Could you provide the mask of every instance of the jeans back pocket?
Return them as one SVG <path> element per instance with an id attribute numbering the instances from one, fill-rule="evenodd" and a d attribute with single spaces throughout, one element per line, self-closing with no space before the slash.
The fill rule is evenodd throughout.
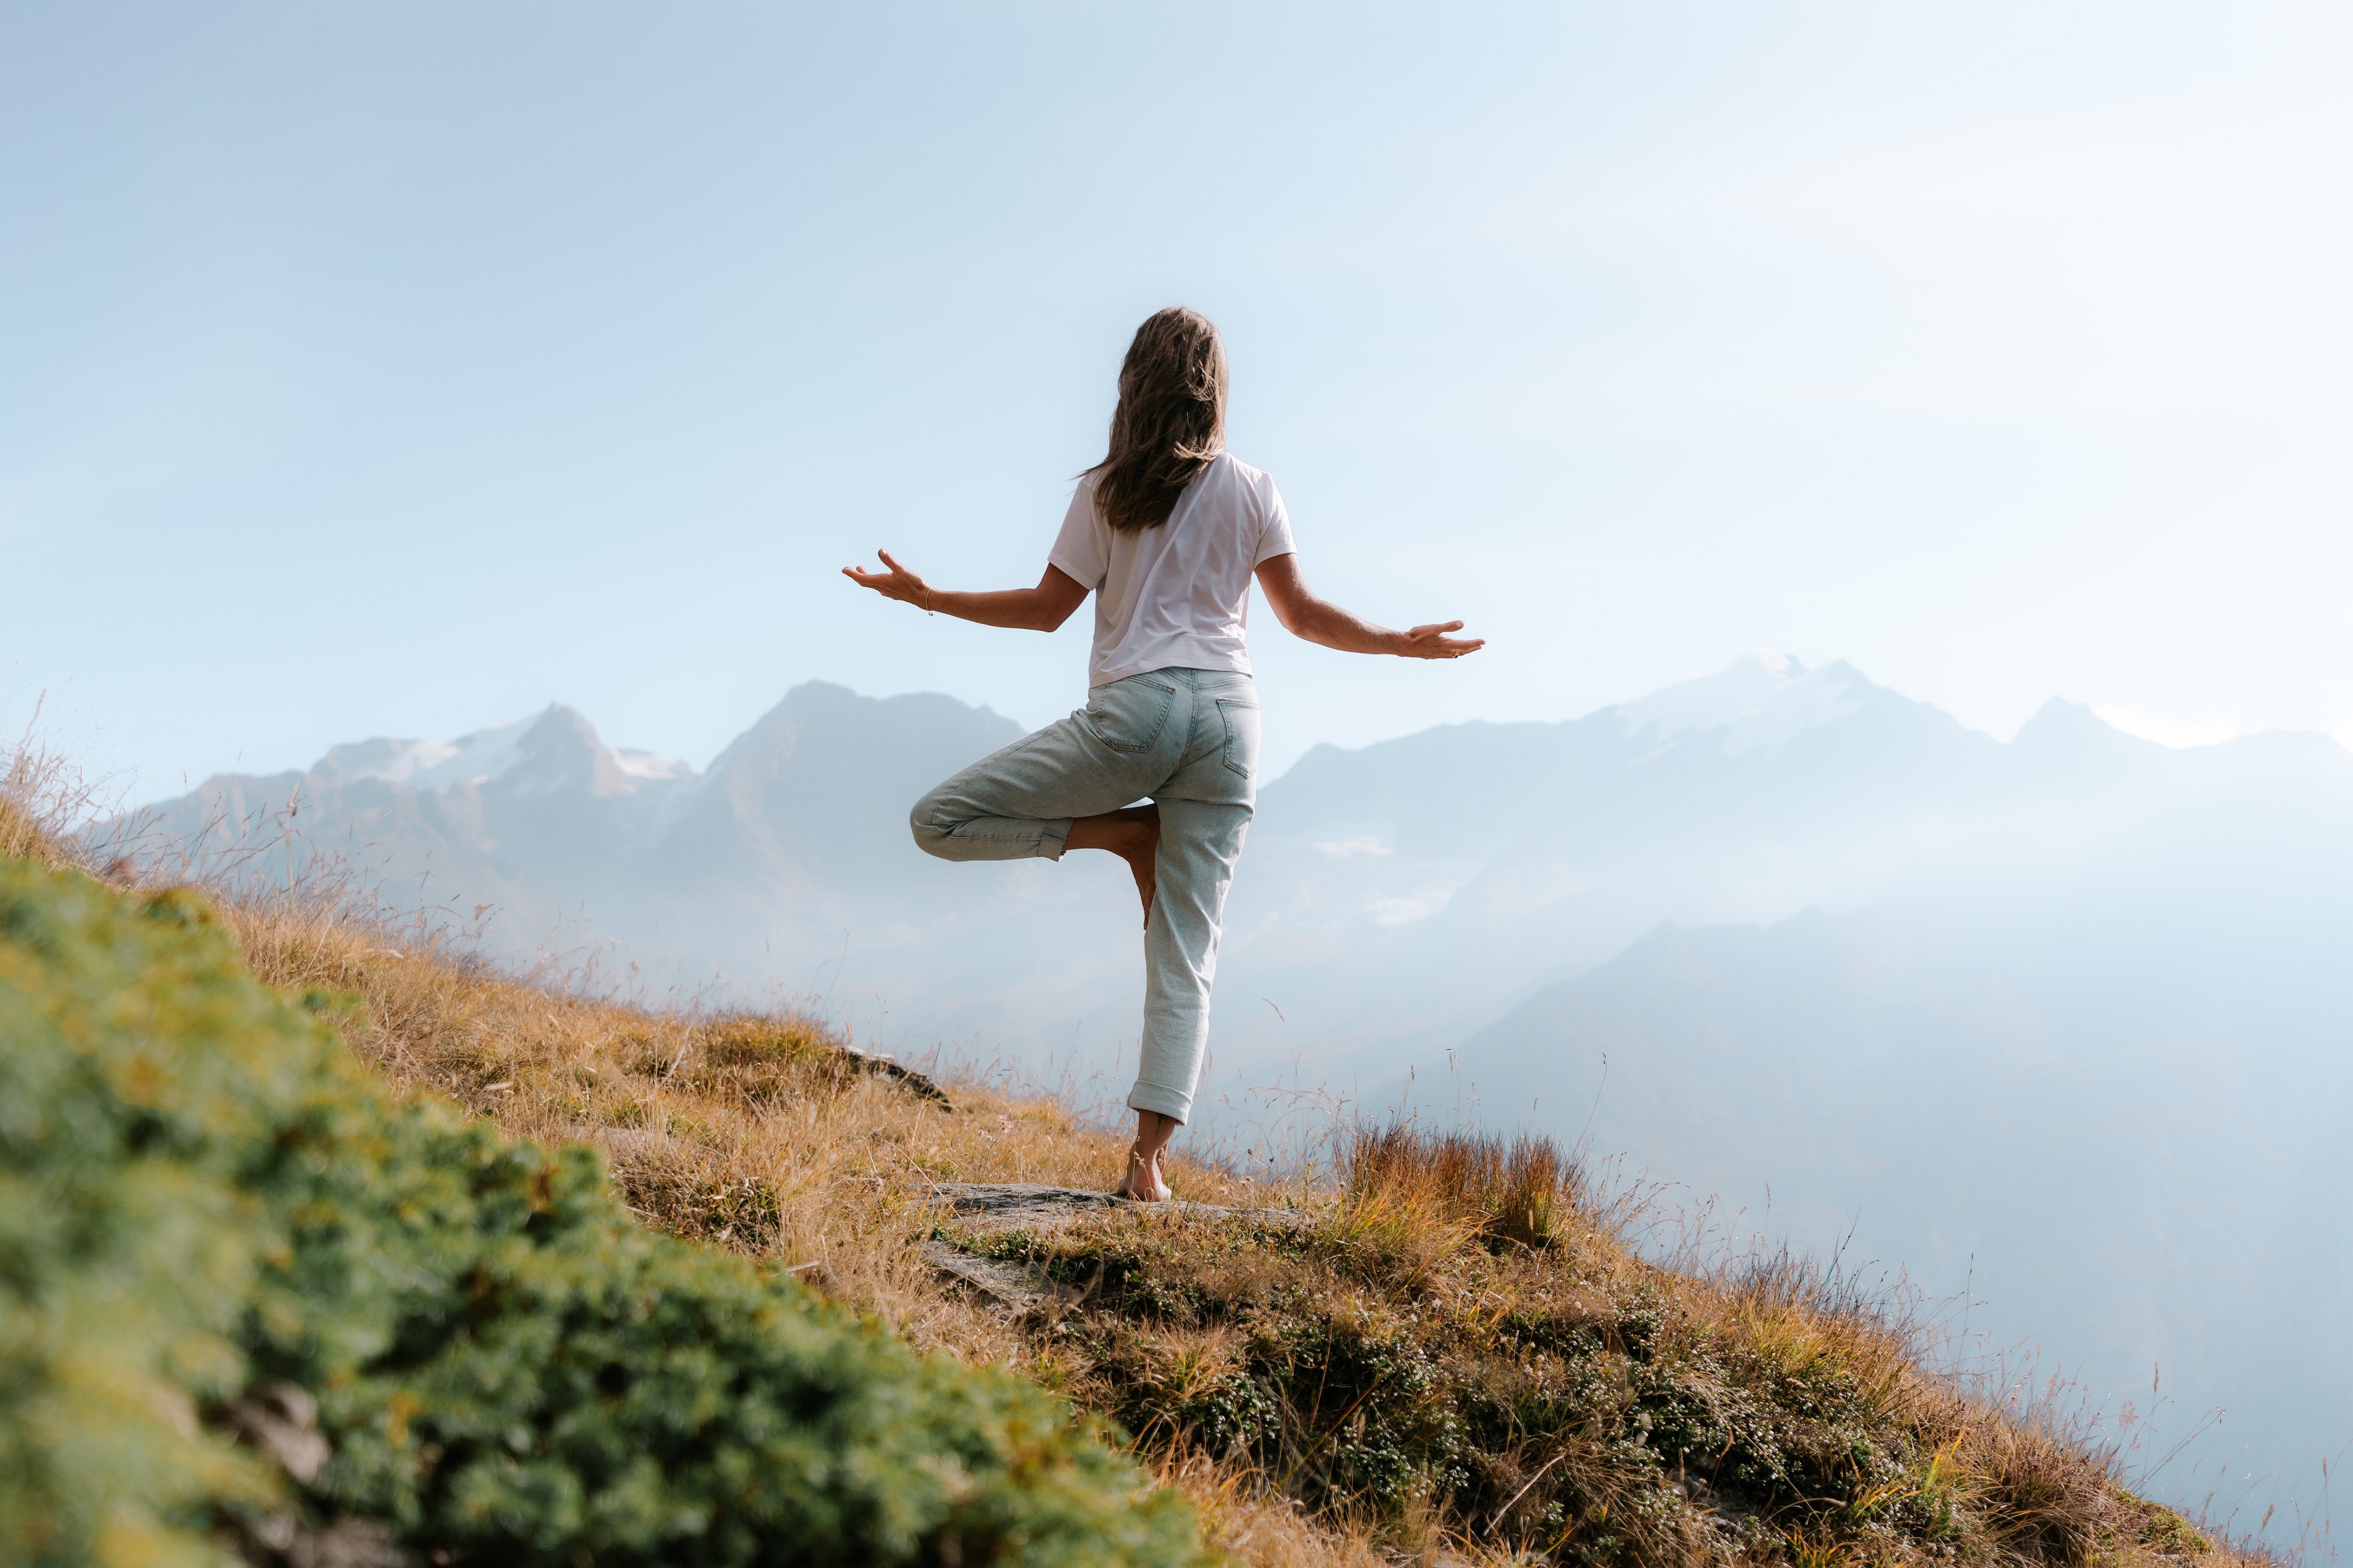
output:
<path id="1" fill-rule="evenodd" d="M 1085 710 L 1088 723 L 1096 737 L 1113 751 L 1130 754 L 1146 752 L 1157 742 L 1166 726 L 1176 694 L 1176 687 L 1135 675 L 1092 689 Z"/>
<path id="2" fill-rule="evenodd" d="M 1261 725 L 1261 707 L 1255 700 L 1220 698 L 1216 701 L 1225 730 L 1224 762 L 1227 768 L 1254 784 L 1257 773 Z"/>

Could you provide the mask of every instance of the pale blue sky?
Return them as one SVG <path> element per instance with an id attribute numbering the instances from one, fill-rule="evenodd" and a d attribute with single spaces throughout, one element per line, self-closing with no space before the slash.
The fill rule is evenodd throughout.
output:
<path id="1" fill-rule="evenodd" d="M 343 738 L 454 734 L 565 700 L 620 742 L 707 761 L 794 682 L 825 677 L 873 693 L 936 689 L 1040 723 L 1082 695 L 1084 626 L 1045 638 L 934 621 L 855 593 L 834 570 L 883 544 L 948 586 L 1034 581 L 1075 470 L 1099 457 L 1117 358 L 1137 319 L 1184 300 L 1221 323 L 1236 367 L 1231 445 L 1283 486 L 1313 583 L 1392 625 L 1461 615 L 1493 646 L 1461 666 L 1352 659 L 1260 635 L 1273 759 L 1462 718 L 1560 718 L 1706 671 L 1759 646 L 1836 658 L 2001 735 L 2056 693 L 2200 734 L 2287 725 L 2352 732 L 2353 98 L 2353 29 L 2341 8 L 2159 5 L 1163 7 L 15 4 L 0 21 L 0 719 L 44 693 L 74 742 L 151 796 L 218 769 L 297 766 Z"/>

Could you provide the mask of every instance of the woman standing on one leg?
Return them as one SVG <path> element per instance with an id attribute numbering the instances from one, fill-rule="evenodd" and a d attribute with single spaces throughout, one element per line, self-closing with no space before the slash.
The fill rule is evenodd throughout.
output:
<path id="1" fill-rule="evenodd" d="M 1271 478 L 1222 450 L 1228 367 L 1215 327 L 1189 309 L 1157 312 L 1140 327 L 1123 363 L 1106 458 L 1082 476 L 1037 587 L 984 593 L 936 591 L 882 552 L 883 573 L 845 568 L 847 576 L 892 599 L 986 625 L 1054 631 L 1092 591 L 1098 603 L 1086 707 L 961 771 L 923 797 L 910 816 L 917 844 L 944 859 L 1056 858 L 1071 848 L 1105 848 L 1128 861 L 1143 902 L 1146 937 L 1146 994 L 1138 1079 L 1128 1100 L 1139 1124 L 1119 1194 L 1153 1202 L 1169 1197 L 1159 1159 L 1175 1129 L 1187 1120 L 1206 1047 L 1209 997 L 1226 898 L 1254 806 L 1261 718 L 1244 644 L 1249 592 L 1254 574 L 1281 623 L 1296 636 L 1342 651 L 1447 659 L 1477 650 L 1482 640 L 1451 637 L 1461 621 L 1390 632 L 1313 596 L 1301 575 L 1284 506 Z"/>

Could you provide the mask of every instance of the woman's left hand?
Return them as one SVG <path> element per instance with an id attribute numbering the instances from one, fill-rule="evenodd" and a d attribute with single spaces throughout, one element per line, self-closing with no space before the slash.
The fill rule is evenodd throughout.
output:
<path id="1" fill-rule="evenodd" d="M 1450 659 L 1477 651 L 1484 645 L 1484 638 L 1460 638 L 1445 635 L 1461 629 L 1465 623 L 1457 621 L 1419 626 L 1399 635 L 1402 643 L 1396 651 L 1404 657 L 1430 659 Z"/>
<path id="2" fill-rule="evenodd" d="M 889 570 L 885 573 L 871 573 L 855 566 L 843 568 L 843 574 L 858 584 L 874 590 L 887 598 L 930 609 L 932 592 L 922 578 L 900 565 L 886 551 L 878 551 L 878 556 Z"/>

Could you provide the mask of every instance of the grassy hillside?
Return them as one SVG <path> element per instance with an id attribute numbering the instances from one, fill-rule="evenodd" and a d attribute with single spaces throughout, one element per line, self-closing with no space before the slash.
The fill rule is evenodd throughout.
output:
<path id="1" fill-rule="evenodd" d="M 1556 1151 L 1378 1129 L 1358 1136 L 1343 1183 L 1306 1192 L 1179 1160 L 1171 1178 L 1187 1198 L 1246 1209 L 1302 1205 L 1300 1222 L 1125 1209 L 1050 1229 L 988 1231 L 963 1224 L 932 1193 L 937 1182 L 1030 1182 L 1098 1187 L 1117 1167 L 1120 1142 L 1048 1104 L 952 1085 L 952 1103 L 874 1069 L 807 1021 L 786 1017 L 688 1018 L 556 994 L 513 982 L 444 946 L 352 916 L 331 899 L 224 903 L 217 918 L 255 976 L 283 998 L 328 997 L 347 1049 L 388 1084 L 456 1150 L 493 1124 L 510 1149 L 584 1144 L 602 1152 L 613 1191 L 642 1224 L 695 1246 L 639 1256 L 650 1291 L 723 1263 L 754 1282 L 786 1277 L 919 1352 L 1013 1372 L 1118 1426 L 1166 1490 L 1188 1497 L 1214 1548 L 1269 1565 L 1426 1561 L 1604 1563 L 2230 1563 L 2238 1555 L 2118 1485 L 2105 1457 L 2012 1412 L 1988 1408 L 1921 1363 L 1903 1326 L 1788 1259 L 1700 1276 L 1665 1271 L 1634 1257 Z M 1024 1269 L 1045 1288 L 1039 1305 L 1016 1312 L 938 1270 L 924 1247 L 940 1241 Z M 594 1170 L 531 1153 L 532 1170 Z"/>

